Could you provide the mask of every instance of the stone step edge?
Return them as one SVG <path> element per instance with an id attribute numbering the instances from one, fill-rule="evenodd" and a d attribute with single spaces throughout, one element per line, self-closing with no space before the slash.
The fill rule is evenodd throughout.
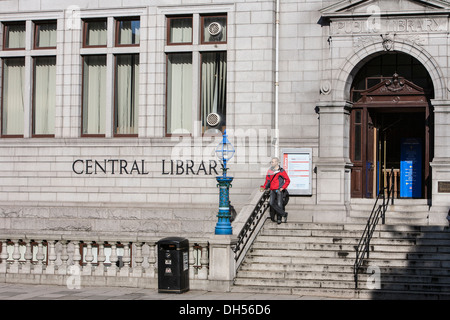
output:
<path id="1" fill-rule="evenodd" d="M 242 286 L 240 285 L 231 287 L 231 292 L 241 292 L 264 293 L 283 293 L 293 295 L 318 297 L 325 298 L 323 297 L 349 299 L 374 299 L 375 294 L 381 298 L 384 296 L 393 296 L 393 298 L 404 298 L 419 299 L 428 297 L 430 299 L 442 298 L 446 299 L 450 299 L 450 293 L 434 292 L 427 292 L 419 291 L 415 292 L 409 291 L 407 292 L 403 291 L 387 290 L 355 289 L 344 289 L 304 288 L 278 287 L 273 290 L 271 288 L 267 288 L 248 286 Z"/>

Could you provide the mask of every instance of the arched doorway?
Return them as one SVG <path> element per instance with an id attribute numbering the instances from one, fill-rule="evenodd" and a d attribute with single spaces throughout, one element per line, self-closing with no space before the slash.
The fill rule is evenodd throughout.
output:
<path id="1" fill-rule="evenodd" d="M 429 198 L 431 191 L 431 174 L 429 164 L 433 156 L 433 112 L 429 101 L 433 98 L 434 92 L 433 84 L 427 71 L 418 60 L 407 54 L 396 52 L 376 56 L 367 62 L 359 71 L 355 77 L 352 85 L 351 94 L 353 105 L 351 113 L 350 138 L 350 158 L 353 164 L 351 179 L 351 197 L 356 198 L 374 198 L 386 183 L 386 172 L 393 168 L 396 176 L 395 182 L 395 197 L 402 198 Z"/>

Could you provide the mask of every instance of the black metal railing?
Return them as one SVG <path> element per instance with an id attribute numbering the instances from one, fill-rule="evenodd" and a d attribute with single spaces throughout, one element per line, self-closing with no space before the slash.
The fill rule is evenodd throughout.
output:
<path id="1" fill-rule="evenodd" d="M 263 217 L 265 212 L 269 206 L 270 192 L 266 190 L 261 196 L 252 212 L 247 220 L 244 225 L 238 236 L 237 242 L 233 250 L 235 254 L 235 260 L 238 261 L 241 255 L 244 253 L 249 241 L 252 237 L 253 234 Z"/>
<path id="2" fill-rule="evenodd" d="M 354 265 L 354 274 L 355 288 L 358 289 L 358 277 L 359 271 L 365 258 L 369 259 L 370 246 L 370 242 L 374 231 L 381 217 L 382 224 L 385 224 L 385 214 L 387 210 L 390 200 L 392 205 L 394 202 L 393 192 L 394 188 L 393 186 L 394 182 L 393 180 L 394 174 L 394 169 L 391 169 L 390 173 L 387 173 L 387 185 L 382 189 L 380 191 L 377 197 L 371 213 L 368 220 L 364 231 L 360 239 L 358 244 L 355 248 L 356 252 L 356 259 Z M 383 203 L 378 204 L 381 199 Z"/>

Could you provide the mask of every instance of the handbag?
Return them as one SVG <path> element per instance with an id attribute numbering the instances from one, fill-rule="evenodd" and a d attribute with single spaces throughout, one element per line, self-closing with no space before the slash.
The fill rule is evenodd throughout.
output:
<path id="1" fill-rule="evenodd" d="M 282 192 L 282 196 L 284 207 L 288 204 L 289 200 L 289 193 L 287 189 L 284 189 Z"/>

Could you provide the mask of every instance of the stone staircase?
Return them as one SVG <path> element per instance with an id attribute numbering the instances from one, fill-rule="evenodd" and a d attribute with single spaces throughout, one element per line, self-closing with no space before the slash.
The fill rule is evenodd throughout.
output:
<path id="1" fill-rule="evenodd" d="M 386 220 L 389 224 L 414 225 L 425 225 L 429 224 L 429 206 L 426 199 L 394 199 L 394 206 L 390 202 L 386 214 Z M 368 216 L 372 209 L 374 203 L 374 199 L 352 199 L 350 206 L 351 207 L 348 219 L 350 223 L 364 224 L 367 222 Z"/>
<path id="2" fill-rule="evenodd" d="M 365 261 L 359 275 L 358 289 L 355 289 L 353 266 L 355 259 L 355 248 L 366 224 L 323 224 L 290 222 L 278 225 L 267 219 L 264 225 L 239 269 L 232 291 L 237 292 L 258 292 L 280 294 L 312 295 L 345 298 L 378 299 L 450 299 L 450 229 L 445 227 L 388 225 L 378 225 L 372 239 L 370 249 L 370 259 Z M 368 267 L 376 266 L 380 276 L 368 274 Z"/>

